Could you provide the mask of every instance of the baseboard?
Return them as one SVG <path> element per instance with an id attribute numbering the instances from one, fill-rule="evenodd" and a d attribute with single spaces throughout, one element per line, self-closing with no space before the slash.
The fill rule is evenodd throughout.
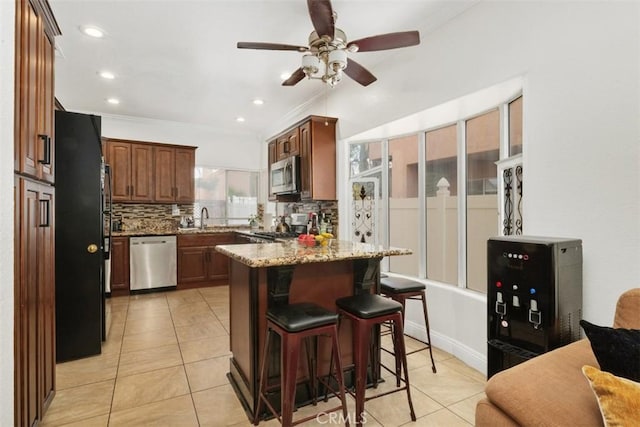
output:
<path id="1" fill-rule="evenodd" d="M 430 333 L 433 346 L 453 355 L 463 362 L 481 373 L 486 374 L 487 370 L 487 360 L 486 356 L 451 338 L 432 329 L 431 328 Z M 405 325 L 405 334 L 425 342 L 427 340 L 426 333 L 423 325 L 408 320 Z"/>

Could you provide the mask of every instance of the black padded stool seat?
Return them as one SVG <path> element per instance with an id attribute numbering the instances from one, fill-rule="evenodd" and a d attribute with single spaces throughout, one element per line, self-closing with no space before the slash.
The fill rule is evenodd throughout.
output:
<path id="1" fill-rule="evenodd" d="M 337 299 L 336 304 L 339 308 L 360 318 L 368 319 L 397 312 L 402 311 L 402 305 L 399 303 L 381 296 L 372 294 L 364 294 Z"/>
<path id="2" fill-rule="evenodd" d="M 288 332 L 297 332 L 321 326 L 337 323 L 338 318 L 338 314 L 311 303 L 299 303 L 280 306 L 270 308 L 267 312 L 267 318 L 274 322 Z"/>
<path id="3" fill-rule="evenodd" d="M 431 343 L 430 330 L 426 300 L 426 285 L 418 281 L 399 277 L 386 277 L 380 279 L 381 290 L 381 294 L 402 305 L 402 311 L 404 315 L 407 300 L 421 300 L 425 325 L 427 340 L 423 341 L 419 340 L 424 346 L 420 348 L 407 352 L 408 355 L 425 350 L 429 350 L 429 354 L 431 361 L 433 374 L 437 372 L 433 356 Z M 388 353 L 393 354 L 393 352 L 383 347 L 382 349 Z"/>
<path id="4" fill-rule="evenodd" d="M 380 280 L 381 287 L 382 293 L 396 293 L 415 292 L 420 291 L 426 289 L 426 286 L 422 283 L 413 280 L 402 278 L 397 278 L 385 277 Z"/>

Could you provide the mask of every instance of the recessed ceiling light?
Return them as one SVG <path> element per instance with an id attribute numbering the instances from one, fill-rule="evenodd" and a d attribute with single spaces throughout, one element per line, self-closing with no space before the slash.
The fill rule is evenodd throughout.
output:
<path id="1" fill-rule="evenodd" d="M 236 117 L 236 121 L 240 123 L 245 122 L 245 118 L 240 116 L 238 117 Z"/>
<path id="2" fill-rule="evenodd" d="M 116 105 L 120 103 L 119 99 L 115 98 L 109 98 L 108 97 L 107 102 L 111 104 Z"/>
<path id="3" fill-rule="evenodd" d="M 84 26 L 80 26 L 80 31 L 84 34 L 91 37 L 96 38 L 102 38 L 105 34 L 105 32 L 101 29 L 95 26 L 83 25 Z"/>
<path id="4" fill-rule="evenodd" d="M 257 98 L 253 100 L 253 104 L 256 105 L 263 105 L 264 103 L 265 102 L 261 99 Z"/>
<path id="5" fill-rule="evenodd" d="M 283 72 L 282 74 L 281 72 L 280 78 L 282 81 L 283 79 L 283 81 L 288 79 L 291 75 L 291 73 L 289 72 Z"/>
<path id="6" fill-rule="evenodd" d="M 110 80 L 115 79 L 115 75 L 112 73 L 108 71 L 101 71 L 99 74 L 102 78 Z"/>

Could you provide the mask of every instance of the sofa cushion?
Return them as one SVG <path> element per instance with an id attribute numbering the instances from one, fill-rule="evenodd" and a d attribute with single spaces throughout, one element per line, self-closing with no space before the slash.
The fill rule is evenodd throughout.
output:
<path id="1" fill-rule="evenodd" d="M 594 425 L 594 420 L 600 420 L 601 417 L 596 399 L 581 371 L 583 365 L 599 366 L 587 339 L 583 339 L 539 356 L 498 373 L 489 379 L 485 391 L 488 399 L 520 425 L 557 426 L 580 425 Z M 572 408 L 580 408 L 579 412 Z"/>
<path id="2" fill-rule="evenodd" d="M 598 400 L 599 405 L 603 420 L 606 426 L 616 426 L 637 425 L 640 415 L 640 383 L 623 378 L 618 377 L 606 372 L 600 370 L 591 366 L 586 365 L 581 369 L 587 378 Z"/>
<path id="3" fill-rule="evenodd" d="M 640 288 L 634 288 L 623 293 L 619 298 L 617 303 L 613 326 L 615 328 L 619 328 L 640 329 Z"/>
<path id="4" fill-rule="evenodd" d="M 584 330 L 590 342 L 594 354 L 602 370 L 609 372 L 617 376 L 623 377 L 635 381 L 640 381 L 640 330 L 604 327 L 595 325 L 585 320 L 581 320 L 580 324 Z"/>

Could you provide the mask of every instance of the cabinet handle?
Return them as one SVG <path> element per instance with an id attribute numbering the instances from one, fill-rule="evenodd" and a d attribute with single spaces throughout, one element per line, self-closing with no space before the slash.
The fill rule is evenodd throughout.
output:
<path id="1" fill-rule="evenodd" d="M 39 227 L 50 227 L 50 200 L 39 200 L 40 206 L 40 222 Z"/>
<path id="2" fill-rule="evenodd" d="M 175 191 L 174 197 L 177 198 L 178 198 L 178 188 L 176 187 L 174 187 Z"/>
<path id="3" fill-rule="evenodd" d="M 37 137 L 43 141 L 43 150 L 44 158 L 39 160 L 38 159 L 38 163 L 45 165 L 50 165 L 51 161 L 51 139 L 48 135 L 44 134 L 39 134 Z"/>

